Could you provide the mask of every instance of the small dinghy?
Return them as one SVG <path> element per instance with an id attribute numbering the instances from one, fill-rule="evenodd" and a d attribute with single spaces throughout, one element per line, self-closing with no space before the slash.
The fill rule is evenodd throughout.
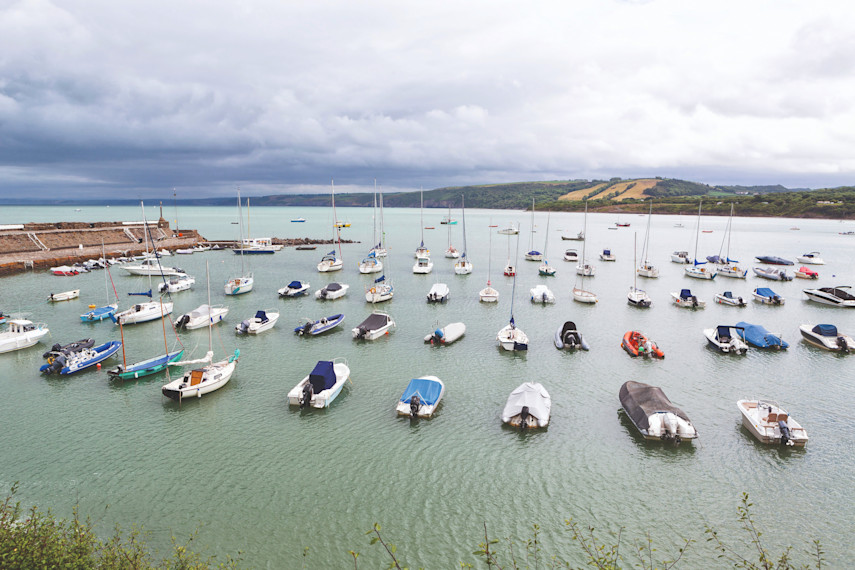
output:
<path id="1" fill-rule="evenodd" d="M 851 286 L 837 286 L 835 287 L 825 287 L 817 289 L 802 290 L 809 299 L 818 303 L 839 307 L 855 307 L 855 296 L 850 292 Z"/>
<path id="2" fill-rule="evenodd" d="M 818 279 L 819 275 L 816 271 L 802 265 L 798 270 L 794 272 L 795 278 L 808 279 Z"/>
<path id="3" fill-rule="evenodd" d="M 318 361 L 312 372 L 299 382 L 288 394 L 289 404 L 293 406 L 321 408 L 329 407 L 341 391 L 345 383 L 349 379 L 350 371 L 347 361 L 341 358 L 337 358 L 333 361 Z"/>
<path id="4" fill-rule="evenodd" d="M 96 365 L 116 353 L 123 344 L 118 341 L 110 341 L 96 347 L 86 348 L 79 351 L 58 355 L 52 362 L 42 365 L 39 370 L 47 374 L 57 373 L 63 375 L 67 375 L 72 374 L 89 367 Z"/>
<path id="5" fill-rule="evenodd" d="M 814 252 L 805 253 L 805 254 L 796 258 L 800 263 L 807 264 L 812 264 L 821 265 L 825 263 L 821 257 L 819 252 L 814 251 Z"/>
<path id="6" fill-rule="evenodd" d="M 673 300 L 676 305 L 681 307 L 695 309 L 701 309 L 705 308 L 705 301 L 700 300 L 694 295 L 693 295 L 689 289 L 683 289 L 678 293 L 673 291 L 671 294 Z"/>
<path id="7" fill-rule="evenodd" d="M 71 300 L 79 297 L 80 291 L 78 288 L 77 290 L 73 290 L 59 293 L 51 293 L 47 300 L 50 302 L 58 302 Z"/>
<path id="8" fill-rule="evenodd" d="M 502 412 L 502 422 L 520 430 L 546 428 L 550 420 L 551 399 L 548 393 L 540 383 L 532 382 L 525 382 L 512 391 Z"/>
<path id="9" fill-rule="evenodd" d="M 671 254 L 671 261 L 675 263 L 682 264 L 689 264 L 693 261 L 689 259 L 687 251 L 676 251 Z"/>
<path id="10" fill-rule="evenodd" d="M 346 284 L 333 282 L 315 292 L 316 299 L 323 300 L 334 300 L 343 297 L 347 292 L 350 286 Z"/>
<path id="11" fill-rule="evenodd" d="M 738 400 L 737 405 L 742 417 L 742 423 L 749 432 L 763 444 L 776 444 L 802 447 L 806 445 L 808 438 L 806 431 L 799 423 L 792 419 L 786 411 L 773 401 L 757 399 L 747 400 Z"/>
<path id="12" fill-rule="evenodd" d="M 714 328 L 704 329 L 703 333 L 711 345 L 721 352 L 733 354 L 745 354 L 748 350 L 748 345 L 741 339 L 740 332 L 741 327 L 725 325 L 720 325 Z"/>
<path id="13" fill-rule="evenodd" d="M 387 314 L 378 312 L 374 312 L 368 316 L 365 320 L 352 330 L 352 335 L 354 339 L 363 340 L 375 340 L 388 333 L 391 328 L 396 326 L 394 320 Z"/>
<path id="14" fill-rule="evenodd" d="M 434 283 L 427 295 L 427 301 L 430 303 L 442 303 L 447 301 L 449 294 L 449 289 L 446 283 Z"/>
<path id="15" fill-rule="evenodd" d="M 574 349 L 589 350 L 589 345 L 584 339 L 582 335 L 577 329 L 575 323 L 571 321 L 567 321 L 557 330 L 554 336 L 554 343 L 556 348 L 560 349 L 576 350 Z"/>
<path id="16" fill-rule="evenodd" d="M 532 303 L 540 303 L 542 304 L 555 303 L 555 297 L 553 293 L 546 285 L 540 284 L 531 289 L 530 290 L 530 298 Z"/>
<path id="17" fill-rule="evenodd" d="M 754 290 L 753 294 L 755 301 L 768 305 L 784 305 L 785 301 L 784 298 L 777 294 L 769 288 L 760 287 Z"/>
<path id="18" fill-rule="evenodd" d="M 174 293 L 190 289 L 195 283 L 195 278 L 185 274 L 172 276 L 165 282 L 158 283 L 158 291 L 162 293 L 167 292 Z"/>
<path id="19" fill-rule="evenodd" d="M 43 358 L 48 359 L 50 364 L 52 358 L 54 358 L 63 353 L 69 354 L 75 352 L 88 348 L 94 347 L 94 340 L 91 338 L 86 338 L 63 345 L 57 343 L 52 346 L 49 351 L 43 353 Z"/>
<path id="20" fill-rule="evenodd" d="M 294 332 L 299 335 L 306 335 L 315 336 L 326 332 L 336 327 L 344 321 L 344 314 L 337 314 L 328 317 L 324 317 L 318 320 L 306 319 L 305 323 L 295 328 Z"/>
<path id="21" fill-rule="evenodd" d="M 240 334 L 257 334 L 272 329 L 275 325 L 280 315 L 280 312 L 259 310 L 254 317 L 244 320 L 235 327 L 236 332 Z"/>
<path id="22" fill-rule="evenodd" d="M 621 347 L 631 356 L 636 357 L 640 356 L 645 357 L 651 357 L 664 358 L 664 353 L 658 345 L 647 337 L 642 333 L 638 331 L 627 331 L 622 338 Z"/>
<path id="23" fill-rule="evenodd" d="M 788 348 L 789 344 L 782 340 L 779 335 L 774 334 L 767 330 L 762 326 L 744 322 L 738 322 L 736 326 L 738 335 L 749 345 L 759 348 L 769 348 L 777 350 Z"/>
<path id="24" fill-rule="evenodd" d="M 823 349 L 835 352 L 847 353 L 851 350 L 855 349 L 855 341 L 851 336 L 840 333 L 835 325 L 827 324 L 818 324 L 812 327 L 809 323 L 799 327 L 801 334 L 805 341 L 813 345 Z"/>
<path id="25" fill-rule="evenodd" d="M 660 440 L 674 443 L 678 445 L 684 440 L 691 440 L 697 438 L 697 432 L 686 414 L 672 403 L 660 388 L 633 381 L 628 381 L 621 386 L 619 393 L 619 400 L 624 411 L 644 438 L 648 440 Z"/>
<path id="26" fill-rule="evenodd" d="M 296 280 L 291 282 L 286 286 L 278 290 L 278 295 L 281 297 L 296 297 L 307 294 L 310 287 L 310 283 Z"/>
<path id="27" fill-rule="evenodd" d="M 754 256 L 759 262 L 771 265 L 782 265 L 789 266 L 794 265 L 794 262 L 777 256 Z"/>
<path id="28" fill-rule="evenodd" d="M 439 405 L 445 390 L 444 382 L 434 376 L 424 376 L 410 381 L 403 394 L 397 403 L 396 408 L 397 415 L 413 418 L 431 418 Z"/>
<path id="29" fill-rule="evenodd" d="M 7 327 L 6 331 L 0 333 L 0 353 L 8 352 L 32 346 L 36 344 L 45 336 L 50 332 L 46 324 L 40 323 L 34 323 L 28 320 L 22 319 L 13 319 L 8 321 Z"/>
<path id="30" fill-rule="evenodd" d="M 53 275 L 60 276 L 74 276 L 79 274 L 80 270 L 77 268 L 65 265 L 65 266 L 52 267 L 50 270 Z"/>
<path id="31" fill-rule="evenodd" d="M 787 274 L 785 270 L 776 269 L 764 267 L 754 267 L 753 270 L 755 274 L 759 277 L 770 280 L 783 281 L 791 281 L 794 276 Z"/>
<path id="32" fill-rule="evenodd" d="M 616 261 L 616 257 L 615 256 L 610 249 L 604 249 L 600 255 L 600 259 L 601 261 L 612 262 Z"/>
<path id="33" fill-rule="evenodd" d="M 464 335 L 466 330 L 465 324 L 461 322 L 457 322 L 455 323 L 451 323 L 442 328 L 438 328 L 432 333 L 424 337 L 424 342 L 429 342 L 433 345 L 444 345 L 453 343 Z"/>
<path id="34" fill-rule="evenodd" d="M 214 324 L 221 322 L 229 312 L 229 308 L 222 305 L 211 306 L 204 304 L 188 313 L 184 314 L 179 317 L 175 325 L 177 329 L 192 330 L 208 326 L 209 323 Z"/>
<path id="35" fill-rule="evenodd" d="M 747 304 L 741 296 L 735 298 L 731 291 L 726 291 L 722 293 L 717 293 L 714 297 L 715 302 L 720 304 L 732 306 L 745 307 Z"/>
<path id="36" fill-rule="evenodd" d="M 118 304 L 111 304 L 100 307 L 95 307 L 90 304 L 91 310 L 81 315 L 80 315 L 81 322 L 92 322 L 110 319 L 112 315 L 114 315 L 118 307 Z"/>

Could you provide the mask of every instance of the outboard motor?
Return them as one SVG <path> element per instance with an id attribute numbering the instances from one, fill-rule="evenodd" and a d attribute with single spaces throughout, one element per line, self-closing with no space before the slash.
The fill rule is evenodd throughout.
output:
<path id="1" fill-rule="evenodd" d="M 240 325 L 239 326 L 238 332 L 244 334 L 248 332 L 249 324 L 249 319 L 242 321 Z"/>
<path id="2" fill-rule="evenodd" d="M 54 352 L 58 352 L 62 349 L 61 344 L 57 343 L 51 347 L 50 351 L 42 356 L 46 358 L 49 354 L 49 352 Z"/>
<path id="3" fill-rule="evenodd" d="M 410 418 L 416 418 L 418 414 L 421 404 L 419 396 L 414 394 L 410 400 Z"/>
<path id="4" fill-rule="evenodd" d="M 305 323 L 301 330 L 301 334 L 307 334 L 311 331 L 313 324 L 311 321 Z"/>
<path id="5" fill-rule="evenodd" d="M 780 305 L 782 302 L 781 296 L 775 295 L 773 297 L 773 304 Z"/>
<path id="6" fill-rule="evenodd" d="M 744 307 L 747 305 L 741 296 L 739 297 L 738 298 L 738 303 L 740 307 Z"/>
<path id="7" fill-rule="evenodd" d="M 186 314 L 181 316 L 181 318 L 177 321 L 176 326 L 179 330 L 185 328 L 188 323 L 190 319 L 189 315 Z"/>
<path id="8" fill-rule="evenodd" d="M 359 327 L 357 333 L 357 339 L 364 339 L 368 331 L 368 329 L 364 327 Z"/>
<path id="9" fill-rule="evenodd" d="M 837 337 L 836 342 L 837 340 L 837 345 L 840 351 L 846 353 L 848 353 L 850 348 L 845 338 L 842 335 Z"/>
<path id="10" fill-rule="evenodd" d="M 547 301 L 547 296 L 546 292 L 543 292 L 542 295 L 542 303 L 546 303 Z"/>
<path id="11" fill-rule="evenodd" d="M 778 424 L 781 435 L 781 439 L 780 441 L 781 445 L 793 446 L 794 444 L 791 439 L 791 434 L 786 422 L 778 420 Z"/>
<path id="12" fill-rule="evenodd" d="M 46 371 L 48 374 L 59 373 L 65 365 L 67 358 L 65 354 L 60 354 L 55 358 Z"/>
<path id="13" fill-rule="evenodd" d="M 300 401 L 300 408 L 304 408 L 310 405 L 313 394 L 313 386 L 310 382 L 306 382 L 302 390 L 302 397 Z"/>
<path id="14" fill-rule="evenodd" d="M 693 308 L 697 308 L 698 306 L 698 301 L 696 296 L 694 295 L 692 295 L 691 300 L 692 306 Z"/>
<path id="15" fill-rule="evenodd" d="M 521 420 L 520 427 L 523 430 L 528 427 L 528 419 L 530 415 L 528 406 L 523 406 L 521 410 L 520 415 Z"/>
<path id="16" fill-rule="evenodd" d="M 327 299 L 327 296 L 328 292 L 326 288 L 322 288 L 320 292 L 320 298 L 323 299 Z"/>
<path id="17" fill-rule="evenodd" d="M 569 349 L 575 349 L 577 344 L 576 337 L 572 332 L 565 333 L 564 342 L 565 346 Z"/>

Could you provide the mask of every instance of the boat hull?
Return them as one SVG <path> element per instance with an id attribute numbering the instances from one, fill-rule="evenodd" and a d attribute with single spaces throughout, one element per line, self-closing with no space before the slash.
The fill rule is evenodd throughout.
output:
<path id="1" fill-rule="evenodd" d="M 804 447 L 809 439 L 803 427 L 794 420 L 790 418 L 788 413 L 773 403 L 754 400 L 738 400 L 737 406 L 741 413 L 743 426 L 760 442 L 766 444 L 790 445 L 797 447 Z M 790 436 L 784 439 L 779 421 L 784 421 Z M 785 420 L 780 420 L 781 416 L 785 416 Z"/>
<path id="2" fill-rule="evenodd" d="M 231 357 L 228 361 L 221 361 L 187 373 L 182 377 L 162 387 L 162 395 L 176 401 L 194 397 L 199 398 L 204 395 L 219 389 L 227 384 L 235 371 L 237 360 Z M 194 377 L 193 372 L 201 372 L 199 381 Z"/>

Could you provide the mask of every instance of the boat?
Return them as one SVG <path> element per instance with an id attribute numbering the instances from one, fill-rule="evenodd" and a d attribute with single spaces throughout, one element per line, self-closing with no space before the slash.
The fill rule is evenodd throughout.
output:
<path id="1" fill-rule="evenodd" d="M 584 231 L 580 231 L 576 236 L 567 236 L 563 234 L 562 233 L 561 239 L 563 240 L 576 241 L 583 241 L 585 240 L 585 236 Z"/>
<path id="2" fill-rule="evenodd" d="M 331 183 L 331 202 L 334 222 L 333 225 L 333 238 L 337 243 L 339 251 L 339 255 L 337 258 L 335 249 L 324 255 L 317 267 L 318 272 L 332 272 L 341 270 L 343 267 L 343 262 L 341 254 L 340 228 L 335 221 L 337 221 L 334 195 L 334 180 Z"/>
<path id="3" fill-rule="evenodd" d="M 782 340 L 781 336 L 772 333 L 762 326 L 749 323 L 743 321 L 736 324 L 736 329 L 741 339 L 751 346 L 758 348 L 771 348 L 777 350 L 789 348 L 789 344 Z"/>
<path id="4" fill-rule="evenodd" d="M 682 264 L 690 264 L 693 262 L 689 259 L 687 251 L 676 251 L 671 254 L 671 261 L 675 263 Z"/>
<path id="5" fill-rule="evenodd" d="M 619 398 L 622 408 L 631 421 L 644 438 L 648 440 L 660 440 L 678 445 L 684 440 L 692 440 L 697 438 L 697 432 L 688 416 L 669 400 L 661 388 L 634 381 L 627 381 L 620 387 Z"/>
<path id="6" fill-rule="evenodd" d="M 731 291 L 726 291 L 722 293 L 717 293 L 714 298 L 715 302 L 721 304 L 725 305 L 743 307 L 747 306 L 747 304 L 741 296 L 735 298 Z"/>
<path id="7" fill-rule="evenodd" d="M 509 324 L 499 330 L 496 337 L 502 348 L 507 351 L 526 351 L 528 348 L 528 336 L 521 330 L 516 328 L 513 309 L 514 309 L 516 278 L 514 275 L 512 290 L 510 314 Z M 518 258 L 519 240 L 517 237 L 517 256 Z"/>
<path id="8" fill-rule="evenodd" d="M 345 296 L 349 288 L 349 285 L 344 283 L 332 282 L 315 292 L 315 298 L 321 300 L 333 300 Z"/>
<path id="9" fill-rule="evenodd" d="M 202 252 L 209 251 L 213 248 L 209 245 L 197 244 L 199 245 L 196 245 L 192 248 L 194 252 Z"/>
<path id="10" fill-rule="evenodd" d="M 344 314 L 338 314 L 327 317 L 324 317 L 318 320 L 306 319 L 306 322 L 305 322 L 294 329 L 295 333 L 302 336 L 305 335 L 315 336 L 326 332 L 333 329 L 343 322 L 344 318 Z"/>
<path id="11" fill-rule="evenodd" d="M 549 265 L 547 254 L 549 237 L 549 231 L 551 212 L 549 212 L 547 218 L 547 223 L 543 257 L 543 263 L 538 268 L 538 274 L 541 276 L 555 276 L 556 272 L 555 268 Z"/>
<path id="12" fill-rule="evenodd" d="M 491 286 L 490 275 L 491 277 L 492 255 L 492 233 L 488 231 L 488 273 L 487 286 L 479 292 L 479 298 L 480 302 L 498 302 L 499 296 L 499 292 Z"/>
<path id="13" fill-rule="evenodd" d="M 636 272 L 639 276 L 651 278 L 659 278 L 659 270 L 650 262 L 648 257 L 649 253 L 649 248 L 650 228 L 652 216 L 652 200 L 651 202 L 648 216 L 647 225 L 644 242 L 642 250 L 642 260 L 641 264 L 637 266 Z"/>
<path id="14" fill-rule="evenodd" d="M 631 356 L 635 356 L 664 358 L 664 353 L 658 345 L 641 332 L 637 331 L 627 331 L 622 338 L 621 347 Z"/>
<path id="15" fill-rule="evenodd" d="M 289 392 L 287 396 L 291 406 L 322 408 L 329 407 L 340 393 L 350 375 L 350 369 L 345 359 L 337 358 L 332 361 L 318 361 L 313 370 L 294 387 Z"/>
<path id="16" fill-rule="evenodd" d="M 5 314 L 1 311 L 0 312 L 0 324 L 4 324 L 8 321 L 9 317 L 9 315 Z"/>
<path id="17" fill-rule="evenodd" d="M 158 373 L 168 368 L 169 365 L 179 360 L 184 355 L 185 349 L 181 348 L 182 349 L 174 351 L 145 360 L 127 366 L 121 365 L 107 371 L 110 377 L 124 380 L 131 379 L 136 379 Z"/>
<path id="18" fill-rule="evenodd" d="M 794 276 L 787 274 L 785 270 L 762 267 L 754 267 L 753 270 L 756 276 L 769 280 L 784 281 L 791 281 Z"/>
<path id="19" fill-rule="evenodd" d="M 427 295 L 427 301 L 433 303 L 438 302 L 443 303 L 447 301 L 449 293 L 449 289 L 447 285 L 443 283 L 434 283 Z"/>
<path id="20" fill-rule="evenodd" d="M 441 225 L 455 225 L 457 224 L 457 220 L 453 219 L 451 215 L 451 206 L 449 205 L 448 215 L 441 220 Z"/>
<path id="21" fill-rule="evenodd" d="M 229 312 L 229 308 L 222 305 L 211 306 L 207 304 L 203 304 L 195 309 L 182 315 L 176 320 L 175 325 L 177 329 L 193 330 L 215 324 L 221 322 Z"/>
<path id="22" fill-rule="evenodd" d="M 827 287 L 802 290 L 809 300 L 822 304 L 839 307 L 855 307 L 855 296 L 850 292 L 851 286 L 837 286 L 835 287 Z"/>
<path id="23" fill-rule="evenodd" d="M 292 281 L 286 286 L 277 291 L 280 297 L 296 297 L 308 294 L 311 285 L 308 282 L 304 282 L 297 280 Z"/>
<path id="24" fill-rule="evenodd" d="M 61 354 L 66 353 L 66 354 L 76 352 L 88 348 L 92 348 L 95 344 L 93 338 L 86 338 L 63 345 L 56 343 L 46 352 L 41 357 L 48 359 L 49 364 L 53 358 L 55 358 Z"/>
<path id="25" fill-rule="evenodd" d="M 175 250 L 176 255 L 177 254 L 188 255 L 195 253 L 195 250 L 192 248 L 180 248 Z"/>
<path id="26" fill-rule="evenodd" d="M 268 237 L 261 237 L 259 238 L 243 238 L 239 247 L 233 249 L 234 254 L 246 254 L 250 255 L 265 254 L 273 254 L 281 250 L 285 247 L 280 244 L 274 244 L 272 238 Z M 247 198 L 247 209 L 249 213 L 249 198 Z"/>
<path id="27" fill-rule="evenodd" d="M 530 238 L 529 247 L 529 251 L 525 253 L 524 258 L 529 261 L 542 261 L 543 255 L 541 252 L 534 250 L 534 243 L 533 243 L 535 231 L 534 217 L 535 209 L 535 200 L 536 199 L 532 198 L 532 209 Z"/>
<path id="28" fill-rule="evenodd" d="M 360 274 L 369 274 L 379 272 L 383 270 L 383 264 L 377 255 L 378 251 L 377 250 L 378 246 L 374 246 L 369 252 L 367 256 L 360 262 L 359 267 Z M 377 242 L 377 226 L 376 222 L 377 218 L 376 211 L 376 181 L 375 183 L 375 188 L 372 219 L 373 221 L 373 236 L 372 243 Z"/>
<path id="29" fill-rule="evenodd" d="M 771 265 L 781 265 L 790 266 L 794 265 L 794 262 L 777 256 L 754 256 L 759 262 Z"/>
<path id="30" fill-rule="evenodd" d="M 173 303 L 160 300 L 156 301 L 150 301 L 136 304 L 129 308 L 123 311 L 115 313 L 109 317 L 117 324 L 122 325 L 136 324 L 156 320 L 161 318 L 166 315 L 171 314 L 173 310 Z"/>
<path id="31" fill-rule="evenodd" d="M 380 277 L 374 280 L 374 284 L 369 288 L 366 289 L 366 302 L 375 303 L 391 300 L 394 295 L 394 288 L 392 284 L 386 281 L 385 275 L 381 275 Z"/>
<path id="32" fill-rule="evenodd" d="M 195 279 L 191 276 L 184 274 L 176 276 L 172 276 L 166 281 L 158 284 L 158 291 L 162 293 L 166 292 L 173 293 L 188 290 L 195 284 Z"/>
<path id="33" fill-rule="evenodd" d="M 264 332 L 273 328 L 278 320 L 280 313 L 275 311 L 270 311 L 258 310 L 254 317 L 244 320 L 235 327 L 236 332 L 240 334 L 257 334 Z"/>
<path id="34" fill-rule="evenodd" d="M 63 375 L 69 375 L 95 365 L 103 361 L 116 353 L 121 348 L 122 343 L 118 341 L 109 341 L 96 347 L 87 348 L 74 352 L 58 355 L 52 362 L 42 365 L 38 371 L 48 374 L 52 374 L 57 373 Z"/>
<path id="35" fill-rule="evenodd" d="M 835 325 L 827 324 L 820 324 L 813 326 L 809 324 L 799 326 L 800 332 L 805 341 L 813 345 L 826 350 L 837 352 L 846 353 L 855 348 L 855 340 L 850 336 L 839 332 Z"/>
<path id="36" fill-rule="evenodd" d="M 502 422 L 520 430 L 545 428 L 549 425 L 551 406 L 551 399 L 547 391 L 539 382 L 525 382 L 511 392 L 502 413 Z"/>
<path id="37" fill-rule="evenodd" d="M 394 321 L 391 316 L 385 313 L 373 312 L 361 323 L 356 327 L 352 329 L 352 335 L 354 339 L 361 340 L 375 340 L 388 333 L 390 329 L 396 326 Z"/>
<path id="38" fill-rule="evenodd" d="M 630 223 L 627 223 L 615 222 L 615 226 L 618 227 L 630 227 Z"/>
<path id="39" fill-rule="evenodd" d="M 737 406 L 741 414 L 743 426 L 756 438 L 763 444 L 777 444 L 788 446 L 804 447 L 808 440 L 808 436 L 804 428 L 789 416 L 788 412 L 775 402 L 766 399 L 737 400 Z"/>
<path id="40" fill-rule="evenodd" d="M 74 276 L 79 274 L 80 272 L 78 269 L 70 266 L 65 265 L 63 266 L 53 267 L 49 269 L 53 275 L 60 276 Z"/>
<path id="41" fill-rule="evenodd" d="M 8 319 L 6 330 L 0 334 L 0 353 L 8 352 L 25 348 L 30 347 L 36 344 L 50 332 L 46 324 L 42 323 L 34 323 L 25 319 Z"/>
<path id="42" fill-rule="evenodd" d="M 229 279 L 224 285 L 224 294 L 231 296 L 241 295 L 252 291 L 254 284 L 254 277 L 252 272 L 245 272 L 244 267 L 244 248 L 240 248 L 239 255 L 240 253 L 241 271 L 240 276 Z M 239 230 L 241 243 L 243 242 L 242 215 L 240 193 L 240 187 L 237 190 L 237 202 L 239 217 Z"/>
<path id="43" fill-rule="evenodd" d="M 302 244 L 304 245 L 299 245 L 295 247 L 295 250 L 302 251 L 309 251 L 316 250 L 318 246 L 314 245 Z"/>
<path id="44" fill-rule="evenodd" d="M 726 277 L 746 279 L 747 274 L 747 270 L 738 265 L 738 260 L 734 260 L 729 257 L 730 253 L 731 238 L 732 232 L 732 224 L 735 205 L 731 204 L 731 210 L 726 229 L 722 242 L 718 256 L 711 256 L 716 258 L 717 270 L 718 274 Z M 724 249 L 726 239 L 727 246 L 724 259 L 720 254 Z"/>
<path id="45" fill-rule="evenodd" d="M 306 219 L 302 217 L 298 217 L 300 218 L 292 219 L 290 220 L 292 224 L 293 223 L 302 223 L 306 222 Z"/>
<path id="46" fill-rule="evenodd" d="M 540 284 L 530 289 L 530 299 L 532 303 L 540 303 L 542 304 L 555 303 L 555 297 L 552 291 L 545 285 Z"/>
<path id="47" fill-rule="evenodd" d="M 131 275 L 140 276 L 173 276 L 182 275 L 185 273 L 183 269 L 176 267 L 160 266 L 159 258 L 155 257 L 151 257 L 143 260 L 139 264 L 124 265 L 120 268 L 126 271 Z"/>
<path id="48" fill-rule="evenodd" d="M 460 258 L 460 253 L 449 241 L 449 245 L 445 252 L 445 258 L 456 259 Z"/>
<path id="49" fill-rule="evenodd" d="M 820 256 L 820 252 L 815 251 L 813 252 L 806 253 L 801 256 L 797 256 L 797 261 L 804 264 L 811 264 L 820 265 L 825 264 L 824 260 Z"/>
<path id="50" fill-rule="evenodd" d="M 466 222 L 465 215 L 465 207 L 464 196 L 461 194 L 461 203 L 463 227 L 463 237 L 464 247 L 459 259 L 454 266 L 454 271 L 456 275 L 466 275 L 471 273 L 473 269 L 473 265 L 467 256 Z"/>
<path id="51" fill-rule="evenodd" d="M 693 295 L 689 289 L 681 289 L 680 293 L 672 292 L 671 295 L 673 300 L 676 305 L 682 307 L 696 309 L 701 309 L 705 308 L 705 302 L 699 299 L 694 295 Z"/>
<path id="52" fill-rule="evenodd" d="M 80 291 L 79 289 L 57 293 L 51 293 L 47 300 L 50 302 L 58 302 L 71 300 L 79 297 Z"/>
<path id="53" fill-rule="evenodd" d="M 351 223 L 347 221 L 335 221 L 334 227 L 339 228 L 347 228 L 351 227 Z"/>
<path id="54" fill-rule="evenodd" d="M 427 274 L 431 273 L 433 267 L 433 263 L 430 258 L 431 257 L 423 256 L 417 258 L 415 263 L 413 267 L 413 274 Z"/>
<path id="55" fill-rule="evenodd" d="M 610 249 L 604 249 L 599 256 L 601 261 L 612 262 L 617 261 L 615 256 Z"/>
<path id="56" fill-rule="evenodd" d="M 424 376 L 410 380 L 396 406 L 396 413 L 400 416 L 408 416 L 413 419 L 418 417 L 429 418 L 434 414 L 440 403 L 445 390 L 444 383 L 435 376 Z"/>
<path id="57" fill-rule="evenodd" d="M 516 275 L 515 268 L 515 266 L 509 264 L 507 265 L 506 265 L 503 271 L 503 275 L 512 277 Z"/>
<path id="58" fill-rule="evenodd" d="M 497 230 L 497 233 L 503 235 L 518 235 L 519 231 L 518 225 L 516 228 L 512 223 L 508 227 Z"/>
<path id="59" fill-rule="evenodd" d="M 633 271 L 633 286 L 631 286 L 627 296 L 627 301 L 629 305 L 645 308 L 652 306 L 652 301 L 648 294 L 644 290 L 637 288 L 637 276 L 639 273 L 637 269 Z M 633 266 L 636 266 L 636 257 L 635 257 L 637 249 L 636 244 L 637 235 L 634 233 L 634 250 L 633 248 L 634 257 Z"/>
<path id="60" fill-rule="evenodd" d="M 460 257 L 460 252 L 452 245 L 451 238 L 451 225 L 456 225 L 457 221 L 451 219 L 451 207 L 449 204 L 449 211 L 448 216 L 441 221 L 441 223 L 450 226 L 447 228 L 448 240 L 448 246 L 445 252 L 445 257 L 447 258 L 456 259 Z"/>
<path id="61" fill-rule="evenodd" d="M 709 262 L 702 262 L 698 261 L 697 256 L 699 236 L 700 230 L 701 216 L 702 200 L 700 200 L 699 205 L 696 236 L 696 242 L 695 246 L 694 259 L 690 267 L 685 267 L 685 274 L 690 277 L 701 279 L 710 280 L 715 278 L 717 271 L 704 266 Z"/>
<path id="62" fill-rule="evenodd" d="M 754 299 L 762 304 L 773 305 L 784 305 L 785 299 L 773 291 L 769 288 L 761 287 L 757 287 L 753 293 Z"/>
<path id="63" fill-rule="evenodd" d="M 563 257 L 564 261 L 573 262 L 578 262 L 579 259 L 577 251 L 574 249 L 566 249 Z"/>
<path id="64" fill-rule="evenodd" d="M 576 349 L 589 350 L 589 345 L 584 339 L 582 335 L 577 329 L 575 323 L 571 321 L 567 321 L 562 326 L 558 328 L 554 336 L 554 343 L 556 348 L 574 350 Z"/>
<path id="65" fill-rule="evenodd" d="M 586 261 L 586 240 L 583 244 L 583 250 L 581 259 L 579 264 L 576 268 L 576 274 L 582 276 L 594 276 L 596 272 L 595 267 Z M 587 224 L 587 201 L 586 199 L 583 227 L 583 232 L 586 232 Z"/>
<path id="66" fill-rule="evenodd" d="M 710 344 L 721 352 L 733 354 L 745 354 L 748 350 L 748 346 L 742 339 L 740 333 L 741 326 L 719 325 L 717 327 L 703 330 L 705 336 Z"/>
<path id="67" fill-rule="evenodd" d="M 415 258 L 430 258 L 430 251 L 424 244 L 424 235 L 423 212 L 423 190 L 420 189 L 420 219 L 421 237 L 420 246 L 416 248 L 414 255 Z M 414 268 L 413 273 L 428 273 L 431 271 L 416 271 L 415 266 Z"/>
<path id="68" fill-rule="evenodd" d="M 444 327 L 435 329 L 434 332 L 424 337 L 424 342 L 429 342 L 433 345 L 445 345 L 453 343 L 464 335 L 466 330 L 465 324 L 461 322 L 449 323 Z"/>
<path id="69" fill-rule="evenodd" d="M 819 275 L 816 271 L 804 266 L 803 266 L 793 273 L 796 278 L 807 279 L 818 279 Z"/>

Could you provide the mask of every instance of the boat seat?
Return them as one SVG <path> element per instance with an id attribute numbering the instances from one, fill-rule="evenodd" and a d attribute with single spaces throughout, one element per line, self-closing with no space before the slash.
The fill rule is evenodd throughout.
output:
<path id="1" fill-rule="evenodd" d="M 770 423 L 776 423 L 778 420 L 778 414 L 776 413 L 770 413 L 765 419 L 764 417 L 764 421 Z"/>
<path id="2" fill-rule="evenodd" d="M 782 422 L 787 423 L 788 419 L 788 415 L 784 413 L 780 413 L 782 414 L 778 414 L 777 419 L 778 422 Z"/>

